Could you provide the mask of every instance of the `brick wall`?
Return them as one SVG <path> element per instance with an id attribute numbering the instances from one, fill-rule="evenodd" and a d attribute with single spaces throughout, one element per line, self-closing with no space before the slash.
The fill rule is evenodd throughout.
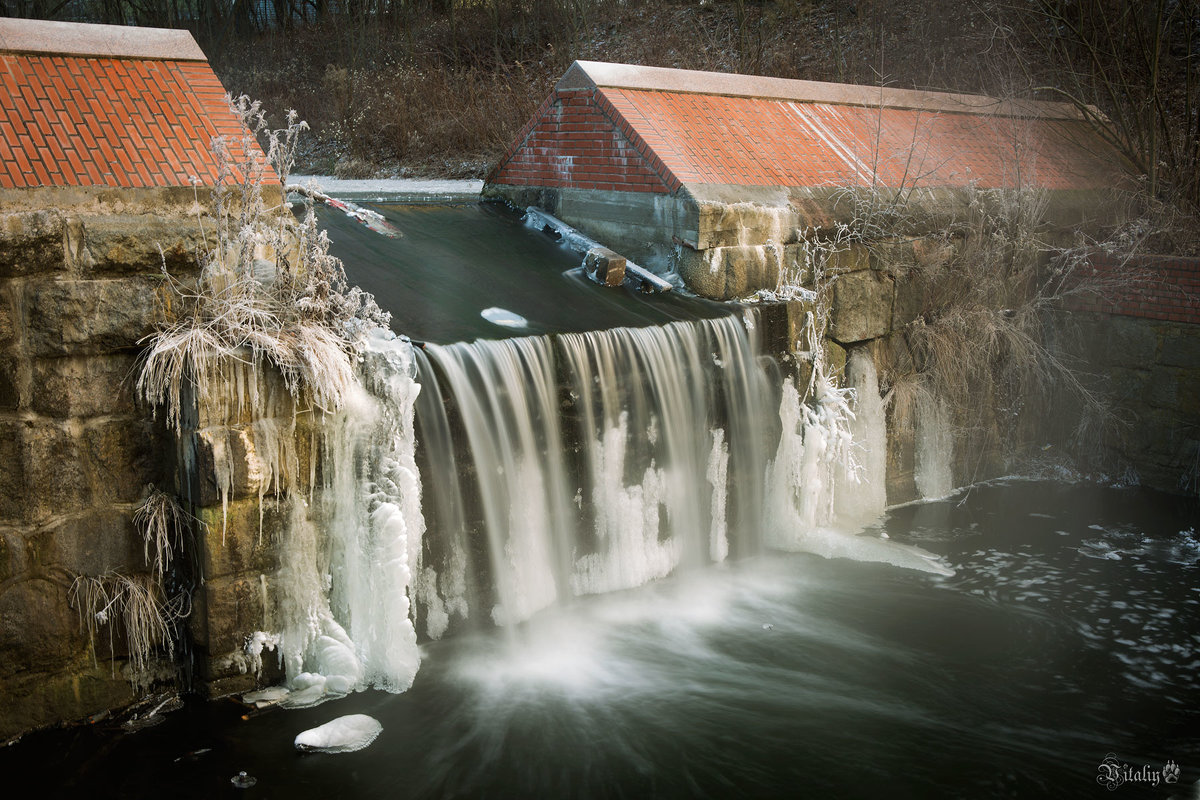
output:
<path id="1" fill-rule="evenodd" d="M 638 137 L 629 123 L 619 118 L 596 90 L 557 91 L 550 96 L 518 136 L 515 143 L 489 178 L 487 182 L 512 185 L 609 191 L 668 193 L 680 185 L 646 143 Z"/>
<path id="2" fill-rule="evenodd" d="M 1149 256 L 1131 265 L 1134 271 L 1131 288 L 1105 296 L 1095 295 L 1072 298 L 1065 306 L 1070 311 L 1103 313 L 1180 323 L 1200 324 L 1200 258 L 1180 258 Z M 1118 263 L 1110 259 L 1094 259 L 1092 266 L 1099 272 L 1113 271 Z"/>

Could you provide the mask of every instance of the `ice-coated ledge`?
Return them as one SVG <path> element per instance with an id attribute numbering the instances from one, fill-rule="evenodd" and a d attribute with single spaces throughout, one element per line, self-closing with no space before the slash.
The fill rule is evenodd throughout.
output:
<path id="1" fill-rule="evenodd" d="M 466 201 L 478 199 L 484 182 L 476 179 L 339 179 L 331 176 L 309 175 L 290 175 L 288 183 L 304 185 L 314 182 L 322 192 L 340 199 L 349 199 L 361 202 Z"/>

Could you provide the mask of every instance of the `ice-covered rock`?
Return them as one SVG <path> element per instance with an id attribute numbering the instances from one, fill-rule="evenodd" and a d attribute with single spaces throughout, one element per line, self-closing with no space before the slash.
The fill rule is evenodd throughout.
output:
<path id="1" fill-rule="evenodd" d="M 371 716 L 360 714 L 353 714 L 340 717 L 322 725 L 302 732 L 295 739 L 295 747 L 299 750 L 309 752 L 345 753 L 364 749 L 374 741 L 382 730 L 382 724 Z"/>

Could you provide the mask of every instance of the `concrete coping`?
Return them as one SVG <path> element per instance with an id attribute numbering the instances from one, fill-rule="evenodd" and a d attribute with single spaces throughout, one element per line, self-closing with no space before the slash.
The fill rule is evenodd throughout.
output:
<path id="1" fill-rule="evenodd" d="M 206 62 L 207 58 L 188 30 L 181 30 L 4 18 L 0 20 L 0 53 L 34 54 L 153 60 L 197 61 Z"/>
<path id="2" fill-rule="evenodd" d="M 557 90 L 612 88 L 712 95 L 867 107 L 1054 119 L 1084 120 L 1090 118 L 1072 104 L 1029 100 L 1004 100 L 985 96 L 797 80 L 728 73 L 696 71 L 603 62 L 575 61 L 556 86 Z"/>

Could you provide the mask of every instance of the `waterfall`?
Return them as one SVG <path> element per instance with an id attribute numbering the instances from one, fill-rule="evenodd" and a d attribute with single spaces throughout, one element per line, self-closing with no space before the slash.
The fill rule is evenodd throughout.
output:
<path id="1" fill-rule="evenodd" d="M 539 611 L 583 595 L 631 589 L 674 573 L 773 548 L 879 561 L 935 572 L 947 571 L 928 553 L 861 532 L 884 508 L 884 416 L 871 355 L 863 348 L 850 354 L 845 388 L 818 363 L 804 390 L 761 355 L 752 314 L 640 328 L 433 346 L 419 354 L 402 340 L 376 338 L 363 359 L 361 390 L 323 427 L 320 478 L 310 503 L 294 496 L 278 572 L 269 578 L 268 629 L 250 642 L 252 660 L 265 646 L 278 648 L 295 706 L 370 685 L 400 692 L 411 684 L 419 664 L 417 631 L 435 639 L 470 619 L 513 629 Z"/>
<path id="2" fill-rule="evenodd" d="M 430 493 L 466 496 L 474 501 L 486 540 L 492 597 L 488 613 L 497 624 L 514 624 L 552 603 L 580 595 L 630 588 L 667 575 L 682 564 L 699 565 L 729 554 L 730 470 L 746 470 L 749 479 L 733 493 L 742 518 L 752 518 L 759 507 L 767 388 L 752 334 L 732 317 L 654 327 L 428 347 L 430 389 L 446 392 L 438 406 L 451 408 L 464 434 L 472 479 L 466 487 L 443 466 Z M 443 534 L 466 540 L 469 520 L 453 520 L 462 528 Z"/>
<path id="3" fill-rule="evenodd" d="M 886 449 L 883 408 L 871 356 L 865 349 L 851 354 L 847 372 L 851 387 L 839 389 L 833 377 L 823 376 L 805 398 L 790 378 L 781 384 L 770 360 L 762 358 L 754 325 L 729 317 L 656 326 L 428 347 L 420 378 L 433 422 L 420 426 L 438 437 L 425 446 L 453 452 L 427 454 L 426 502 L 458 511 L 438 518 L 436 539 L 451 542 L 450 552 L 486 553 L 469 571 L 487 578 L 465 593 L 461 576 L 447 581 L 427 568 L 420 595 L 434 608 L 451 607 L 507 627 L 576 596 L 631 589 L 675 572 L 758 552 L 763 546 L 879 560 L 938 572 L 938 565 L 911 548 L 855 535 L 884 511 Z M 446 632 L 442 612 L 424 626 L 430 637 Z M 434 555 L 430 560 L 462 568 L 463 560 Z M 452 444 L 440 431 L 462 431 Z"/>

